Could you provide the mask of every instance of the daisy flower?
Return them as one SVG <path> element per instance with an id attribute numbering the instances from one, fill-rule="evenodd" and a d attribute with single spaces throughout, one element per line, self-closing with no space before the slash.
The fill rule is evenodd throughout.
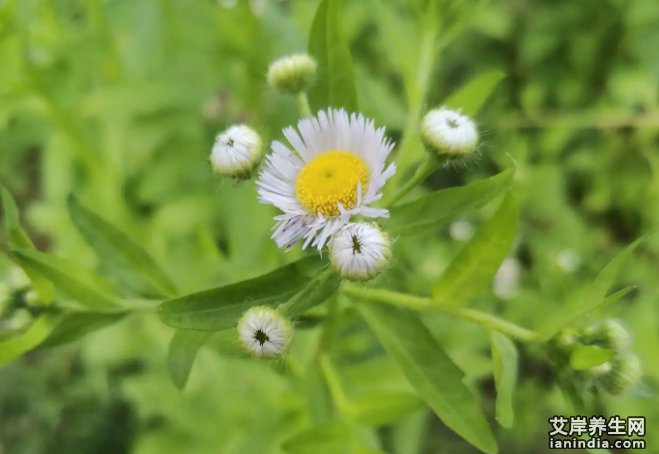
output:
<path id="1" fill-rule="evenodd" d="M 386 165 L 385 162 L 394 145 L 384 137 L 384 128 L 376 129 L 373 122 L 360 114 L 348 114 L 343 109 L 318 112 L 316 117 L 300 120 L 296 129 L 289 127 L 283 131 L 293 150 L 278 141 L 272 142 L 272 152 L 268 155 L 257 182 L 259 200 L 263 203 L 273 205 L 282 211 L 275 218 L 276 222 L 272 237 L 279 247 L 288 249 L 303 239 L 303 249 L 310 245 L 321 249 L 332 235 L 348 223 L 352 217 L 358 215 L 369 218 L 388 217 L 388 210 L 370 206 L 382 197 L 381 190 L 386 181 L 395 173 L 395 164 Z"/>
<path id="2" fill-rule="evenodd" d="M 332 264 L 342 277 L 354 281 L 363 281 L 371 279 L 380 273 L 389 262 L 391 255 L 389 237 L 374 224 L 368 223 L 350 223 L 333 235 L 329 244 Z"/>
<path id="3" fill-rule="evenodd" d="M 272 358 L 280 356 L 285 353 L 292 339 L 293 330 L 290 322 L 277 311 L 268 307 L 262 306 L 255 306 L 246 311 L 239 321 L 237 327 L 240 340 L 243 346 L 253 355 L 260 358 Z"/>

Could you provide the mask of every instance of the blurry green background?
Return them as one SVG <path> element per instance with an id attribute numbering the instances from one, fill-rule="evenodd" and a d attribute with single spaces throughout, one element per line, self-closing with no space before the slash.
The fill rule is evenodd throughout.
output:
<path id="1" fill-rule="evenodd" d="M 0 0 L 0 180 L 17 198 L 25 224 L 38 247 L 94 267 L 96 259 L 67 216 L 66 198 L 71 193 L 138 240 L 154 255 L 185 293 L 260 274 L 299 255 L 281 253 L 269 238 L 273 210 L 257 203 L 253 183 L 236 183 L 213 176 L 207 159 L 216 133 L 232 123 L 245 122 L 257 128 L 266 141 L 282 136 L 279 129 L 298 120 L 294 102 L 267 88 L 264 75 L 272 58 L 305 50 L 316 1 L 88 0 Z M 622 247 L 659 226 L 659 1 L 645 0 L 494 0 L 486 2 L 444 1 L 442 24 L 450 30 L 456 17 L 465 18 L 447 39 L 432 74 L 426 108 L 433 107 L 472 76 L 496 68 L 507 76 L 477 120 L 482 136 L 481 159 L 436 173 L 427 184 L 435 188 L 464 184 L 517 164 L 514 192 L 523 208 L 517 243 L 493 293 L 483 296 L 478 305 L 528 327 L 538 327 L 582 281 L 589 280 Z M 200 352 L 185 392 L 175 389 L 167 373 L 167 345 L 173 333 L 151 313 L 134 315 L 73 345 L 34 352 L 0 370 L 0 453 L 279 453 L 281 441 L 308 425 L 307 398 L 287 372 L 255 361 L 223 354 L 215 342 Z M 405 0 L 344 1 L 343 26 L 353 54 L 361 110 L 398 139 L 407 121 L 407 102 L 400 77 L 407 63 L 399 57 L 419 47 L 414 14 Z M 634 335 L 633 349 L 644 361 L 644 384 L 632 394 L 605 399 L 606 413 L 648 417 L 648 452 L 659 453 L 657 390 L 659 386 L 659 316 L 659 240 L 655 234 L 628 263 L 619 285 L 638 285 L 637 291 L 607 314 L 621 319 Z M 548 417 L 567 411 L 545 358 L 523 350 L 516 399 L 516 424 L 512 430 L 496 429 L 502 453 L 535 453 L 547 450 Z M 481 218 L 475 217 L 423 238 L 401 239 L 394 249 L 396 264 L 384 279 L 423 295 L 461 244 L 461 237 Z M 383 451 L 400 453 L 473 452 L 471 448 L 449 431 L 429 412 L 421 408 L 400 421 L 364 435 L 379 434 Z M 471 325 L 433 318 L 429 324 L 479 392 L 491 416 L 494 395 L 486 336 Z M 382 358 L 352 366 L 350 361 L 372 341 L 357 321 L 342 337 L 343 380 L 355 389 L 371 380 L 403 382 L 399 370 Z M 293 353 L 304 359 L 315 330 L 299 330 Z M 11 263 L 2 255 L 0 269 L 8 283 L 12 279 Z"/>

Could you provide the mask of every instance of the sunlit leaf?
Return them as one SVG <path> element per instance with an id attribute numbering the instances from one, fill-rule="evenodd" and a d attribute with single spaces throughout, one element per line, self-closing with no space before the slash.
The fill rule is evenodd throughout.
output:
<path id="1" fill-rule="evenodd" d="M 108 272 L 115 276 L 124 288 L 136 288 L 139 294 L 145 293 L 160 296 L 171 296 L 177 292 L 171 281 L 148 253 L 137 243 L 124 233 L 90 210 L 80 205 L 73 196 L 68 199 L 68 205 L 70 216 L 85 239 L 94 250 Z"/>
<path id="2" fill-rule="evenodd" d="M 107 313 L 85 312 L 71 312 L 62 315 L 61 320 L 38 348 L 44 348 L 53 347 L 73 342 L 78 340 L 90 333 L 100 330 L 121 320 L 128 314 L 124 313 Z"/>
<path id="3" fill-rule="evenodd" d="M 495 70 L 486 72 L 475 77 L 444 101 L 444 105 L 451 108 L 460 110 L 465 114 L 469 116 L 474 117 L 478 114 L 484 104 L 504 77 L 503 73 Z"/>
<path id="4" fill-rule="evenodd" d="M 58 292 L 85 306 L 98 309 L 112 309 L 118 306 L 119 302 L 113 294 L 111 286 L 99 276 L 90 271 L 71 262 L 48 254 L 33 250 L 14 250 L 12 252 L 15 260 L 22 266 L 31 268 L 52 283 Z"/>
<path id="5" fill-rule="evenodd" d="M 391 357 L 398 363 L 403 372 L 419 394 L 445 424 L 459 435 L 482 451 L 488 453 L 495 453 L 498 447 L 490 428 L 472 394 L 462 381 L 463 374 L 444 351 L 415 313 L 392 306 L 371 302 L 367 302 L 357 306 L 367 322 Z"/>
<path id="6" fill-rule="evenodd" d="M 290 298 L 304 287 L 323 268 L 323 262 L 315 255 L 284 266 L 264 275 L 255 278 L 166 301 L 158 307 L 158 314 L 163 321 L 172 327 L 191 330 L 212 331 L 221 330 L 235 326 L 240 316 L 249 308 L 256 305 L 278 306 Z"/>
<path id="7" fill-rule="evenodd" d="M 171 377 L 175 385 L 180 389 L 184 389 L 196 357 L 199 350 L 213 333 L 208 332 L 181 330 L 177 330 L 171 341 L 169 348 L 168 361 L 168 369 Z"/>
<path id="8" fill-rule="evenodd" d="M 509 428 L 513 427 L 514 415 L 513 398 L 516 382 L 518 363 L 518 352 L 513 342 L 506 336 L 496 331 L 490 331 L 490 337 L 493 366 L 493 373 L 497 392 L 496 401 L 496 419 L 502 427 Z"/>
<path id="9" fill-rule="evenodd" d="M 0 342 L 0 367 L 38 346 L 50 333 L 57 322 L 58 316 L 42 316 L 35 321 L 25 332 L 6 341 Z"/>
<path id="10" fill-rule="evenodd" d="M 592 345 L 579 345 L 572 350 L 569 360 L 570 367 L 576 370 L 582 370 L 592 368 L 598 366 L 611 360 L 615 353 L 613 350 Z"/>
<path id="11" fill-rule="evenodd" d="M 350 51 L 341 29 L 343 20 L 342 15 L 341 0 L 322 0 L 319 5 L 313 21 L 309 39 L 309 52 L 316 60 L 318 65 L 316 81 L 309 91 L 309 98 L 312 107 L 317 110 L 329 107 L 343 108 L 350 112 L 355 112 L 357 108 L 357 97 Z"/>
<path id="12" fill-rule="evenodd" d="M 7 237 L 9 246 L 14 249 L 35 249 L 31 240 L 20 224 L 18 209 L 16 204 L 10 192 L 4 186 L 0 185 L 0 192 L 2 200 L 4 223 L 4 227 Z M 23 265 L 22 269 L 28 277 L 39 295 L 42 302 L 49 303 L 54 299 L 55 294 L 55 290 L 51 283 L 45 279 L 27 265 Z"/>
<path id="13" fill-rule="evenodd" d="M 613 303 L 619 300 L 631 291 L 633 287 L 625 288 L 607 297 L 607 293 L 613 285 L 628 258 L 629 258 L 638 245 L 644 239 L 642 237 L 632 243 L 614 257 L 601 271 L 591 284 L 581 292 L 577 294 L 577 299 L 560 313 L 559 317 L 552 321 L 548 322 L 547 326 L 541 331 L 541 338 L 546 339 L 550 338 L 561 329 L 579 320 L 585 315 L 595 310 Z"/>
<path id="14" fill-rule="evenodd" d="M 468 303 L 484 289 L 490 285 L 500 265 L 507 255 L 515 237 L 518 214 L 517 205 L 513 196 L 508 194 L 497 211 L 484 223 L 463 247 L 458 254 L 450 263 L 433 289 L 433 300 L 438 304 L 459 306 Z"/>
<path id="15" fill-rule="evenodd" d="M 347 412 L 352 419 L 362 424 L 376 426 L 387 424 L 396 421 L 421 407 L 422 402 L 416 394 L 404 391 L 377 390 L 360 394 L 351 398 L 347 408 Z"/>
<path id="16" fill-rule="evenodd" d="M 387 231 L 394 234 L 410 234 L 438 227 L 458 217 L 484 206 L 510 187 L 514 173 L 513 169 L 509 169 L 492 177 L 465 186 L 440 190 L 407 203 L 392 207 L 390 211 L 390 217 L 385 223 Z"/>
<path id="17" fill-rule="evenodd" d="M 302 431 L 290 438 L 282 444 L 282 449 L 286 452 L 292 454 L 334 454 L 349 453 L 351 433 L 349 428 L 343 424 L 339 423 L 329 423 Z"/>

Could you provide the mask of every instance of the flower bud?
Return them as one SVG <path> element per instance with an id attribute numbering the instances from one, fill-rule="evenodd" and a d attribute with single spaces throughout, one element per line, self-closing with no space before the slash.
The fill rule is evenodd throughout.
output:
<path id="1" fill-rule="evenodd" d="M 603 388 L 608 392 L 615 395 L 623 393 L 627 391 L 641 379 L 642 373 L 642 367 L 640 359 L 636 355 L 629 353 L 625 353 L 616 356 L 611 362 L 611 370 L 605 375 L 601 377 L 600 382 Z"/>
<path id="2" fill-rule="evenodd" d="M 353 281 L 365 281 L 373 278 L 379 274 L 388 264 L 391 256 L 390 243 L 388 236 L 378 228 L 377 224 L 367 223 L 350 223 L 334 234 L 329 244 L 332 264 L 341 277 Z"/>
<path id="3" fill-rule="evenodd" d="M 293 333 L 292 324 L 276 310 L 265 306 L 256 306 L 247 310 L 242 316 L 238 323 L 237 328 L 240 340 L 244 348 L 253 355 L 259 358 L 275 358 L 283 355 L 287 350 L 292 339 Z"/>
<path id="4" fill-rule="evenodd" d="M 477 129 L 473 121 L 468 117 L 457 111 L 443 107 L 432 110 L 425 115 L 422 121 L 421 130 L 421 138 L 427 150 L 438 157 L 451 158 L 457 158 L 466 156 L 475 151 L 478 140 L 478 134 Z"/>
<path id="5" fill-rule="evenodd" d="M 628 349 L 631 342 L 631 337 L 628 331 L 622 325 L 619 321 L 611 319 L 604 322 L 586 327 L 582 332 L 582 340 L 588 344 L 593 344 L 610 349 L 616 352 L 622 352 Z"/>
<path id="6" fill-rule="evenodd" d="M 223 132 L 217 135 L 210 157 L 211 164 L 215 172 L 226 176 L 243 177 L 249 175 L 259 162 L 261 158 L 263 150 L 263 144 L 258 134 L 252 129 L 245 125 L 236 125 L 229 128 Z"/>
<path id="7" fill-rule="evenodd" d="M 285 94 L 297 94 L 308 89 L 315 74 L 317 66 L 315 60 L 307 54 L 295 54 L 275 60 L 269 67 L 267 75 L 267 80 L 269 85 Z"/>

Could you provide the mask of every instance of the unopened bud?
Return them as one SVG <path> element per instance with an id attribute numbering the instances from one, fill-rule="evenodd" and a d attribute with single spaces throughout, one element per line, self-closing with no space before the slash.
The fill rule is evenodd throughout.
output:
<path id="1" fill-rule="evenodd" d="M 427 150 L 431 153 L 439 157 L 448 158 L 457 158 L 469 155 L 475 151 L 478 141 L 478 134 L 476 126 L 470 118 L 457 111 L 443 107 L 432 110 L 425 115 L 422 121 L 421 130 L 421 138 Z"/>
<path id="2" fill-rule="evenodd" d="M 268 84 L 272 87 L 286 94 L 297 94 L 308 89 L 315 74 L 317 66 L 315 60 L 307 54 L 295 54 L 275 60 L 269 67 L 267 77 Z"/>

